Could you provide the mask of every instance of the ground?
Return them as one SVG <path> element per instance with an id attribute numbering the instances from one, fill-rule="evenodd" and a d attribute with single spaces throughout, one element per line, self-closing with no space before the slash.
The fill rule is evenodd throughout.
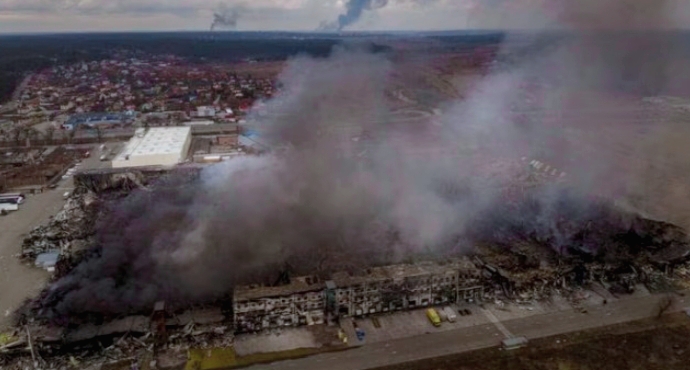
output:
<path id="1" fill-rule="evenodd" d="M 527 348 L 511 351 L 504 351 L 496 347 L 469 353 L 436 358 L 399 365 L 376 368 L 380 370 L 492 370 L 496 369 L 535 370 L 547 369 L 570 370 L 590 370 L 633 369 L 658 370 L 686 369 L 690 356 L 690 321 L 685 314 L 681 313 L 658 319 L 650 319 L 572 334 L 546 338 L 531 341 Z"/>
<path id="2" fill-rule="evenodd" d="M 319 354 L 306 358 L 254 366 L 253 370 L 284 369 L 321 370 L 327 362 L 329 370 L 341 370 L 366 369 L 415 362 L 422 364 L 431 360 L 459 353 L 468 353 L 498 346 L 504 338 L 512 336 L 524 336 L 538 343 L 545 338 L 564 335 L 568 338 L 574 338 L 571 333 L 585 332 L 608 326 L 625 325 L 642 320 L 667 325 L 667 321 L 655 319 L 659 312 L 659 302 L 665 295 L 651 295 L 643 291 L 640 295 L 622 296 L 604 305 L 592 298 L 587 300 L 585 312 L 563 306 L 558 302 L 545 305 L 537 304 L 525 307 L 516 305 L 499 307 L 485 304 L 486 310 L 476 306 L 465 306 L 472 309 L 473 314 L 468 316 L 458 316 L 456 324 L 444 322 L 438 329 L 430 325 L 422 310 L 377 317 L 382 327 L 374 328 L 371 318 L 357 320 L 358 326 L 364 328 L 367 334 L 364 342 L 357 342 L 347 322 L 343 325 L 350 339 L 349 344 L 356 348 L 341 352 Z M 681 312 L 687 305 L 686 296 L 676 295 L 670 312 Z M 689 319 L 683 315 L 673 315 L 682 323 Z M 494 318 L 500 316 L 500 323 Z"/>
<path id="3" fill-rule="evenodd" d="M 6 216 L 0 218 L 0 271 L 0 331 L 6 329 L 11 323 L 11 313 L 26 299 L 42 290 L 49 276 L 47 272 L 22 264 L 16 255 L 21 253 L 21 246 L 23 238 L 32 228 L 48 221 L 49 217 L 57 213 L 65 203 L 63 193 L 71 188 L 71 179 L 63 180 L 58 188 L 37 195 L 29 196 L 21 206 L 19 211 L 13 212 Z"/>
<path id="4" fill-rule="evenodd" d="M 57 213 L 65 205 L 64 193 L 73 189 L 72 178 L 60 180 L 57 188 L 47 190 L 41 194 L 29 195 L 18 211 L 10 213 L 0 219 L 0 333 L 12 325 L 12 312 L 25 300 L 33 296 L 42 290 L 49 278 L 48 272 L 21 263 L 17 255 L 21 253 L 21 246 L 24 235 L 28 233 L 35 227 L 48 222 L 49 218 Z M 80 168 L 97 168 L 103 165 L 95 151 L 92 156 L 83 161 Z"/>

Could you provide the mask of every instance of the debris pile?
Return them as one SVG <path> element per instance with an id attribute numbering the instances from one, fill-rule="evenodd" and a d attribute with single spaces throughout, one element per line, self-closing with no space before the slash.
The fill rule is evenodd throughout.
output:
<path id="1" fill-rule="evenodd" d="M 92 246 L 97 221 L 106 208 L 105 203 L 117 200 L 125 196 L 135 189 L 146 189 L 146 185 L 150 179 L 161 176 L 164 172 L 153 170 L 146 173 L 140 171 L 124 170 L 110 171 L 94 171 L 81 173 L 74 177 L 77 188 L 61 210 L 45 225 L 35 227 L 23 241 L 21 259 L 26 262 L 51 271 L 57 271 L 56 277 L 64 276 L 78 262 L 80 253 L 86 251 Z"/>
<path id="2" fill-rule="evenodd" d="M 80 188 L 83 188 L 98 194 L 108 191 L 116 190 L 126 192 L 139 188 L 145 188 L 146 178 L 145 174 L 141 171 L 132 170 L 128 169 L 127 171 L 116 170 L 110 171 L 95 171 L 82 173 L 75 177 L 75 185 Z"/>
<path id="3" fill-rule="evenodd" d="M 26 367 L 50 369 L 100 367 L 104 365 L 128 365 L 138 363 L 156 361 L 159 369 L 182 365 L 186 362 L 188 350 L 192 348 L 208 348 L 229 347 L 233 345 L 234 339 L 230 324 L 226 323 L 226 318 L 219 308 L 202 308 L 189 310 L 173 315 L 159 311 L 150 316 L 129 316 L 98 324 L 88 323 L 72 328 L 54 327 L 27 323 L 11 332 L 0 335 L 0 366 L 9 365 L 13 368 L 21 369 Z"/>
<path id="4" fill-rule="evenodd" d="M 40 255 L 57 253 L 61 255 L 68 255 L 75 251 L 83 250 L 89 243 L 89 238 L 93 235 L 96 217 L 98 212 L 98 198 L 94 193 L 83 191 L 72 196 L 61 210 L 45 225 L 35 227 L 23 241 L 21 259 L 33 264 Z"/>
<path id="5" fill-rule="evenodd" d="M 518 204 L 506 203 L 484 219 L 474 230 L 474 238 L 479 242 L 475 252 L 477 262 L 491 277 L 491 283 L 499 294 L 508 299 L 524 298 L 533 299 L 544 299 L 555 293 L 572 295 L 580 287 L 598 284 L 612 293 L 623 294 L 633 292 L 637 284 L 644 284 L 649 291 L 658 292 L 679 288 L 675 280 L 681 281 L 690 253 L 690 240 L 685 230 L 669 223 L 644 218 L 638 215 L 627 213 L 600 200 L 582 202 L 565 194 L 558 194 L 558 202 L 551 201 L 546 209 L 538 199 L 526 197 Z M 677 266 L 679 273 L 671 274 Z"/>

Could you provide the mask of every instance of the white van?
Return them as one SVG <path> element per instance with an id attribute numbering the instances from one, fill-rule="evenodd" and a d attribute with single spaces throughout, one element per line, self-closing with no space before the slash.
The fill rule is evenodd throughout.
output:
<path id="1" fill-rule="evenodd" d="M 448 306 L 443 309 L 445 315 L 448 322 L 452 323 L 456 321 L 457 317 L 457 313 L 449 306 Z"/>

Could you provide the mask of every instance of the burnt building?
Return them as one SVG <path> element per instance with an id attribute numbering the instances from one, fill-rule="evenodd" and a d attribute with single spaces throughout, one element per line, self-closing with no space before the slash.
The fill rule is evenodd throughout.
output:
<path id="1" fill-rule="evenodd" d="M 480 271 L 473 263 L 466 259 L 460 259 L 441 264 L 430 262 L 396 265 L 372 268 L 361 274 L 352 274 L 345 272 L 335 273 L 330 283 L 333 300 L 334 314 L 339 317 L 356 316 L 411 309 L 441 304 L 455 303 L 471 299 L 477 300 L 481 298 L 483 290 Z"/>
<path id="2" fill-rule="evenodd" d="M 427 262 L 412 264 L 405 264 L 371 268 L 357 273 L 339 272 L 332 275 L 330 280 L 322 281 L 314 277 L 300 277 L 291 280 L 289 284 L 278 286 L 255 286 L 239 287 L 235 290 L 233 303 L 235 328 L 236 332 L 250 332 L 279 327 L 318 324 L 325 322 L 326 318 L 335 318 L 374 314 L 425 307 L 433 305 L 455 303 L 465 300 L 480 300 L 483 293 L 480 270 L 468 259 L 458 259 L 441 263 Z"/>
<path id="3" fill-rule="evenodd" d="M 278 286 L 251 286 L 239 287 L 235 289 L 233 303 L 235 330 L 239 332 L 250 332 L 279 327 L 317 324 L 324 323 L 325 304 L 324 293 L 325 284 L 315 277 L 299 277 L 291 279 L 290 284 Z"/>

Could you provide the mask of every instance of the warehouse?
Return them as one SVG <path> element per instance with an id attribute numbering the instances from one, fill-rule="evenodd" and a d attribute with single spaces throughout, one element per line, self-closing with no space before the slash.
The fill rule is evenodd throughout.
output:
<path id="1" fill-rule="evenodd" d="M 135 135 L 127 144 L 123 151 L 112 161 L 112 168 L 152 166 L 172 166 L 185 161 L 191 142 L 191 131 L 190 127 L 156 127 L 148 130 L 138 129 Z"/>

